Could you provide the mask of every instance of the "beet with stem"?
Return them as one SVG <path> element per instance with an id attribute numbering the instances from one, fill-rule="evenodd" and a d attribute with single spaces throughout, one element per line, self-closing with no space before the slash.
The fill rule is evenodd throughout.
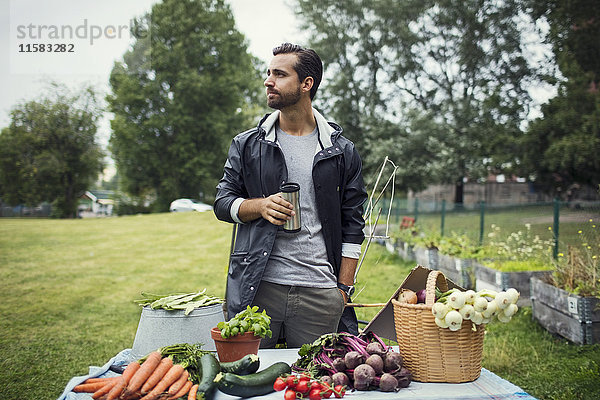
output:
<path id="1" fill-rule="evenodd" d="M 402 356 L 398 353 L 393 351 L 389 351 L 385 356 L 384 361 L 384 371 L 387 372 L 392 372 L 397 371 L 402 367 L 403 361 Z"/>
<path id="2" fill-rule="evenodd" d="M 346 365 L 344 359 L 345 358 L 339 357 L 334 359 L 332 364 L 334 368 L 337 372 L 343 372 L 345 369 L 346 371 Z"/>
<path id="3" fill-rule="evenodd" d="M 337 372 L 331 376 L 333 386 L 341 385 L 344 386 L 349 386 L 350 382 L 350 380 L 348 376 L 343 372 Z"/>
<path id="4" fill-rule="evenodd" d="M 368 390 L 369 386 L 376 376 L 374 369 L 370 365 L 366 364 L 361 364 L 354 369 L 354 388 L 357 390 Z"/>
<path id="5" fill-rule="evenodd" d="M 349 351 L 349 352 L 345 354 L 344 360 L 346 368 L 347 369 L 353 369 L 364 362 L 365 358 L 362 354 L 357 351 Z"/>
<path id="6" fill-rule="evenodd" d="M 367 364 L 371 366 L 375 372 L 376 375 L 380 375 L 383 373 L 384 367 L 384 362 L 381 356 L 377 354 L 373 354 L 367 358 L 365 362 Z"/>
<path id="7" fill-rule="evenodd" d="M 388 373 L 383 373 L 380 378 L 379 383 L 379 389 L 383 392 L 387 392 L 396 391 L 398 386 L 398 380 L 392 375 Z"/>
<path id="8" fill-rule="evenodd" d="M 377 354 L 381 356 L 385 355 L 386 352 L 383 347 L 379 342 L 371 342 L 366 346 L 366 350 L 368 354 L 372 355 L 373 354 Z"/>

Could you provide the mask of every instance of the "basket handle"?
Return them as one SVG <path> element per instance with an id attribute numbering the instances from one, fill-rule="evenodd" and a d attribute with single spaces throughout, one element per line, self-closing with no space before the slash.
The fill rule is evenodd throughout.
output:
<path id="1" fill-rule="evenodd" d="M 438 287 L 442 291 L 447 291 L 448 287 L 446 279 L 442 272 L 438 271 L 431 271 L 428 276 L 426 284 L 426 299 L 425 304 L 432 307 L 435 302 L 435 288 Z"/>

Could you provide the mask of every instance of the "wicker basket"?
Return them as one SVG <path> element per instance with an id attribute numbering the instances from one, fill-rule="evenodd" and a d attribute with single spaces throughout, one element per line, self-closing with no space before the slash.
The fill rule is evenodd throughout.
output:
<path id="1" fill-rule="evenodd" d="M 396 300 L 392 299 L 397 340 L 400 352 L 404 360 L 405 367 L 412 373 L 414 380 L 422 382 L 439 382 L 458 383 L 472 381 L 480 377 L 485 325 L 478 325 L 476 330 L 472 330 L 473 324 L 468 321 L 463 322 L 461 329 L 454 331 L 444 328 L 440 328 L 436 325 L 432 311 L 432 306 L 435 301 L 435 291 L 436 285 L 441 291 L 446 291 L 448 286 L 444 275 L 438 271 L 433 271 L 429 273 L 426 285 L 426 304 L 414 304 L 401 303 Z"/>

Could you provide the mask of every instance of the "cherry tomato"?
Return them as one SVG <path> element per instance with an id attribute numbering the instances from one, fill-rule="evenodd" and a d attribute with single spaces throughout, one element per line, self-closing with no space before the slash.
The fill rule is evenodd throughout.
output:
<path id="1" fill-rule="evenodd" d="M 283 378 L 279 377 L 278 377 L 274 383 L 273 387 L 275 391 L 280 391 L 284 390 L 287 386 L 286 382 Z"/>
<path id="2" fill-rule="evenodd" d="M 293 390 L 287 389 L 284 395 L 284 400 L 295 400 L 297 396 L 296 392 Z"/>
<path id="3" fill-rule="evenodd" d="M 303 374 L 300 375 L 298 379 L 299 381 L 303 381 L 303 380 L 307 381 L 311 381 L 312 378 L 308 375 L 303 373 Z"/>
<path id="4" fill-rule="evenodd" d="M 330 398 L 333 393 L 333 391 L 330 385 L 324 382 L 321 384 L 322 388 L 321 394 L 323 398 Z"/>
<path id="5" fill-rule="evenodd" d="M 304 394 L 309 392 L 309 381 L 305 380 L 300 380 L 297 384 L 295 390 L 300 393 Z"/>
<path id="6" fill-rule="evenodd" d="M 319 389 L 317 388 L 313 389 L 311 389 L 309 393 L 309 399 L 312 400 L 318 400 L 322 399 L 321 393 Z"/>
<path id="7" fill-rule="evenodd" d="M 312 381 L 310 384 L 310 390 L 317 389 L 320 391 L 321 391 L 322 387 L 321 383 L 320 383 L 317 381 Z"/>
<path id="8" fill-rule="evenodd" d="M 340 398 L 344 396 L 345 392 L 345 386 L 341 385 L 336 385 L 334 388 L 334 394 L 336 398 Z"/>
<path id="9" fill-rule="evenodd" d="M 296 377 L 293 375 L 289 375 L 286 379 L 285 381 L 288 388 L 293 389 L 295 389 L 297 382 Z"/>

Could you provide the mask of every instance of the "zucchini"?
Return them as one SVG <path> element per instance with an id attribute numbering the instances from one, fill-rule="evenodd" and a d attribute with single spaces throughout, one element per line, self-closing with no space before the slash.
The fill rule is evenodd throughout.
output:
<path id="1" fill-rule="evenodd" d="M 218 389 L 222 392 L 229 395 L 241 397 L 250 397 L 264 395 L 274 391 L 273 385 L 278 376 L 292 372 L 289 364 L 283 362 L 278 362 L 259 372 L 243 376 L 231 373 L 220 372 L 214 380 L 217 384 Z"/>
<path id="2" fill-rule="evenodd" d="M 258 355 L 254 354 L 248 354 L 239 360 L 230 362 L 220 362 L 220 368 L 222 372 L 226 372 L 233 373 L 239 375 L 246 375 L 254 373 L 257 371 L 260 365 L 260 361 Z"/>
<path id="3" fill-rule="evenodd" d="M 208 353 L 201 356 L 200 362 L 202 373 L 202 377 L 199 383 L 196 399 L 201 400 L 205 399 L 208 400 L 213 399 L 216 387 L 215 378 L 220 371 L 220 365 L 218 361 L 212 353 Z"/>

